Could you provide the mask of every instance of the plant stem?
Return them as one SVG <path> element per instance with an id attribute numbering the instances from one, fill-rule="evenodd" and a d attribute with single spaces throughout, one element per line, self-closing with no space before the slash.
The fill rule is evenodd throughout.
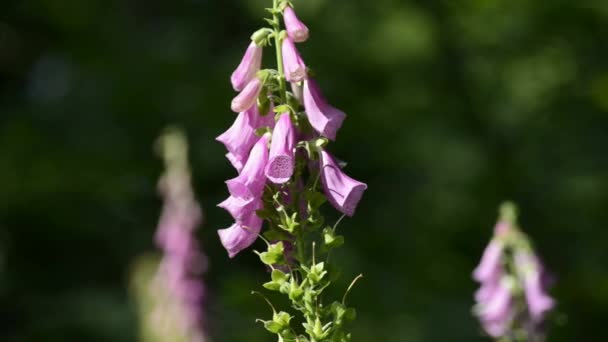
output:
<path id="1" fill-rule="evenodd" d="M 273 15 L 274 27 L 274 33 L 275 45 L 277 61 L 277 68 L 279 75 L 279 79 L 280 95 L 282 104 L 287 104 L 287 92 L 282 53 L 282 41 L 280 35 L 281 31 L 280 26 L 280 20 L 278 15 L 279 5 L 279 0 L 273 0 L 273 7 L 274 11 Z"/>

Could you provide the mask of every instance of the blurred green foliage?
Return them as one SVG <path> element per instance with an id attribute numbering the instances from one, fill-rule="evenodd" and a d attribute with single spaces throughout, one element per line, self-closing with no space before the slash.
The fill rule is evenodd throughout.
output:
<path id="1" fill-rule="evenodd" d="M 604 0 L 571 1 L 475 0 L 387 0 L 365 1 L 293 0 L 302 18 L 311 30 L 311 40 L 299 48 L 330 101 L 349 115 L 331 150 L 348 163 L 349 174 L 370 184 L 355 218 L 344 221 L 339 229 L 346 237 L 345 247 L 335 255 L 343 276 L 335 288 L 345 288 L 356 273 L 366 274 L 350 295 L 349 303 L 358 309 L 358 320 L 352 331 L 356 341 L 485 341 L 470 311 L 475 284 L 469 276 L 489 238 L 499 202 L 509 197 L 521 205 L 522 223 L 558 280 L 553 292 L 560 304 L 551 324 L 550 341 L 606 341 L 604 322 L 608 309 L 608 231 L 604 226 L 608 219 L 608 2 Z M 4 0 L 0 5 L 0 341 L 134 341 L 138 331 L 135 305 L 128 295 L 128 272 L 135 257 L 153 249 L 152 236 L 161 205 L 154 188 L 162 166 L 152 152 L 152 143 L 166 124 L 180 124 L 189 134 L 196 191 L 205 209 L 206 223 L 199 236 L 212 265 L 207 280 L 213 294 L 208 310 L 215 342 L 271 341 L 254 319 L 269 314 L 264 302 L 249 293 L 266 279 L 265 271 L 251 251 L 229 261 L 214 230 L 230 225 L 229 215 L 214 206 L 227 195 L 223 181 L 235 175 L 220 144 L 212 140 L 234 121 L 228 105 L 234 94 L 227 79 L 247 46 L 249 34 L 260 26 L 266 0 L 213 1 L 205 0 Z"/>

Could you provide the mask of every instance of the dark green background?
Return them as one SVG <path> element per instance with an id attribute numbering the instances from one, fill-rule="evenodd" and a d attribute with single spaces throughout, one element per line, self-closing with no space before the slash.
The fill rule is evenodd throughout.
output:
<path id="1" fill-rule="evenodd" d="M 469 276 L 491 234 L 498 204 L 507 197 L 521 204 L 523 227 L 532 237 L 558 282 L 552 291 L 560 305 L 552 320 L 549 341 L 605 341 L 608 293 L 608 2 L 604 0 L 473 0 L 413 1 L 293 0 L 301 17 L 311 29 L 311 39 L 299 48 L 330 101 L 349 115 L 330 150 L 349 163 L 347 173 L 370 184 L 355 217 L 340 226 L 347 243 L 334 260 L 343 267 L 341 281 L 335 284 L 337 297 L 359 271 L 366 275 L 350 295 L 350 303 L 358 308 L 359 318 L 353 329 L 355 341 L 484 341 L 470 310 L 475 286 Z M 212 295 L 208 310 L 215 341 L 272 341 L 254 319 L 271 314 L 260 298 L 249 295 L 268 276 L 252 252 L 244 252 L 231 262 L 222 248 L 215 231 L 230 224 L 229 216 L 215 205 L 228 195 L 223 182 L 236 174 L 224 157 L 224 148 L 213 139 L 233 122 L 229 77 L 271 0 L 2 0 L 0 12 L 0 341 L 134 341 L 138 325 L 127 289 L 130 264 L 140 254 L 154 250 L 152 237 L 161 204 L 154 187 L 162 166 L 152 151 L 152 142 L 166 124 L 180 124 L 189 134 L 196 191 L 205 209 L 206 222 L 199 236 L 212 265 L 206 277 Z"/>

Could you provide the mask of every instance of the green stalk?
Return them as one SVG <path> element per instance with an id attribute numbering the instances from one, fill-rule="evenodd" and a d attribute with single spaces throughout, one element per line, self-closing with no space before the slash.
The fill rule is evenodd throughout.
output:
<path id="1" fill-rule="evenodd" d="M 287 92 L 282 53 L 282 41 L 280 36 L 281 32 L 280 25 L 280 20 L 278 15 L 279 9 L 279 0 L 273 0 L 273 8 L 274 34 L 276 54 L 277 60 L 277 68 L 279 75 L 280 96 L 281 98 L 282 104 L 287 104 Z"/>

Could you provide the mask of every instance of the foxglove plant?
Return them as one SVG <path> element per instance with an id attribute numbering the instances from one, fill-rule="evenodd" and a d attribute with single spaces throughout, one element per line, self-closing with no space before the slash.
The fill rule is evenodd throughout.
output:
<path id="1" fill-rule="evenodd" d="M 547 294 L 547 273 L 539 259 L 534 252 L 533 247 L 529 239 L 517 226 L 516 208 L 513 204 L 507 202 L 501 206 L 499 219 L 494 229 L 494 236 L 485 250 L 479 264 L 473 273 L 473 278 L 482 284 L 475 294 L 476 304 L 473 309 L 486 333 L 499 341 L 526 341 L 539 342 L 544 340 L 543 324 L 547 315 L 555 305 L 555 301 Z"/>
<path id="2" fill-rule="evenodd" d="M 206 257 L 200 252 L 194 232 L 202 220 L 201 210 L 191 189 L 190 174 L 187 159 L 187 146 L 185 138 L 181 132 L 171 129 L 160 138 L 158 147 L 165 163 L 166 170 L 159 182 L 159 190 L 165 200 L 156 235 L 156 243 L 164 254 L 152 283 L 153 289 L 157 296 L 157 303 L 152 314 L 156 329 L 171 329 L 172 333 L 161 333 L 161 340 L 169 340 L 191 342 L 205 342 L 204 323 L 202 307 L 205 296 L 205 288 L 200 278 L 206 267 Z"/>
<path id="3" fill-rule="evenodd" d="M 358 276 L 346 290 L 342 301 L 328 301 L 323 296 L 324 291 L 330 284 L 327 261 L 330 251 L 343 243 L 344 237 L 336 235 L 337 225 L 327 226 L 319 210 L 326 200 L 345 216 L 353 216 L 367 185 L 346 175 L 337 161 L 327 150 L 328 140 L 334 140 L 346 114 L 328 104 L 316 82 L 309 77 L 307 68 L 295 44 L 308 40 L 309 30 L 297 17 L 291 0 L 273 0 L 273 7 L 266 9 L 272 17 L 265 19 L 269 26 L 256 31 L 242 61 L 232 76 L 233 87 L 240 92 L 232 102 L 231 109 L 239 114 L 231 128 L 217 138 L 228 150 L 227 157 L 240 174 L 226 182 L 230 196 L 218 206 L 228 211 L 234 220 L 234 225 L 218 231 L 221 242 L 231 258 L 249 247 L 259 238 L 266 242 L 267 250 L 257 254 L 270 271 L 270 280 L 263 285 L 266 289 L 287 295 L 293 311 L 276 311 L 272 303 L 273 317 L 268 320 L 260 320 L 268 331 L 277 335 L 279 341 L 318 342 L 343 342 L 351 340 L 344 324 L 355 318 L 355 310 L 346 306 L 345 298 Z M 275 46 L 277 69 L 260 69 L 257 57 L 262 54 L 260 48 Z M 287 90 L 287 82 L 291 83 L 292 93 Z M 254 77 L 250 77 L 253 70 L 258 71 Z M 262 232 L 264 223 L 268 227 Z"/>

